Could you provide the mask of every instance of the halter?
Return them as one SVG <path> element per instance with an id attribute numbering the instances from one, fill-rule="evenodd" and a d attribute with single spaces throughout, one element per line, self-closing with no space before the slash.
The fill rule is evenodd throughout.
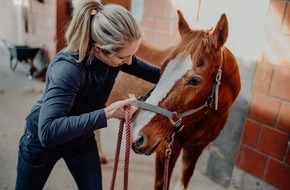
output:
<path id="1" fill-rule="evenodd" d="M 212 103 L 214 99 L 215 101 L 215 110 L 219 109 L 218 108 L 218 98 L 219 86 L 221 83 L 221 78 L 222 74 L 221 63 L 220 65 L 216 75 L 211 94 L 208 97 L 204 104 L 197 108 L 192 109 L 182 113 L 179 113 L 175 111 L 170 111 L 161 107 L 144 102 L 150 95 L 152 91 L 153 91 L 155 87 L 153 88 L 147 93 L 138 100 L 131 105 L 135 106 L 145 110 L 160 114 L 166 117 L 167 117 L 171 124 L 175 127 L 174 132 L 176 132 L 180 131 L 183 127 L 182 125 L 181 127 L 182 118 L 193 114 L 203 109 L 203 108 L 207 108 L 205 114 L 209 111 L 212 106 Z"/>

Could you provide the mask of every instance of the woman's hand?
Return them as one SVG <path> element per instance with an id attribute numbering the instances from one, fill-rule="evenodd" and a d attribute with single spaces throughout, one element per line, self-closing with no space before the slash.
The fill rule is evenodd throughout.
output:
<path id="1" fill-rule="evenodd" d="M 126 105 L 129 106 L 134 102 L 137 100 L 134 94 L 129 94 L 129 98 L 124 100 L 118 101 L 111 104 L 105 108 L 104 109 L 106 116 L 107 119 L 113 118 L 124 119 L 125 117 L 125 113 L 124 108 Z M 137 108 L 135 107 L 131 107 L 130 112 L 130 119 L 134 113 L 137 111 Z"/>

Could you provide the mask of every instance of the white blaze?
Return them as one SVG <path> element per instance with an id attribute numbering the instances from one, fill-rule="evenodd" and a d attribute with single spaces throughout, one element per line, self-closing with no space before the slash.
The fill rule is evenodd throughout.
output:
<path id="1" fill-rule="evenodd" d="M 190 55 L 183 60 L 182 61 L 180 57 L 177 57 L 169 62 L 162 75 L 154 90 L 151 94 L 150 96 L 145 102 L 155 105 L 159 105 L 157 104 L 166 97 L 166 96 L 170 91 L 176 82 L 177 81 L 189 70 L 193 68 L 191 57 Z M 155 116 L 155 113 L 143 110 L 141 110 L 137 116 L 132 124 L 133 128 L 132 129 L 132 133 L 133 141 L 138 138 L 138 134 L 141 129 Z"/>

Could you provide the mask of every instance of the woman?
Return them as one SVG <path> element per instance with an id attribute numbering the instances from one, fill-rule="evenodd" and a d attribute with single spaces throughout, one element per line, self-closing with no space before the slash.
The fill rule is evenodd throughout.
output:
<path id="1" fill-rule="evenodd" d="M 130 13 L 122 7 L 117 5 L 104 5 L 94 0 L 81 0 L 76 4 L 72 19 L 66 32 L 67 46 L 55 56 L 48 68 L 44 93 L 42 97 L 36 104 L 26 119 L 26 125 L 24 134 L 20 140 L 17 171 L 16 189 L 25 189 L 34 190 L 43 188 L 52 169 L 59 159 L 63 158 L 79 189 L 102 189 L 102 181 L 101 170 L 98 152 L 94 135 L 94 131 L 106 127 L 108 118 L 124 118 L 124 112 L 123 107 L 135 101 L 134 95 L 129 95 L 128 99 L 116 102 L 107 107 L 103 107 L 107 100 L 119 70 L 132 74 L 152 83 L 157 83 L 160 75 L 160 69 L 145 63 L 133 56 L 140 44 L 141 34 L 140 28 Z"/>

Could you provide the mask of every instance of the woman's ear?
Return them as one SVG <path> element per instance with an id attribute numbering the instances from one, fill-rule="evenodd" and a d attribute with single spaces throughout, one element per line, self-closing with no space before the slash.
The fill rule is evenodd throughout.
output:
<path id="1" fill-rule="evenodd" d="M 101 48 L 96 44 L 94 44 L 93 47 L 96 52 L 99 53 L 101 52 Z"/>

